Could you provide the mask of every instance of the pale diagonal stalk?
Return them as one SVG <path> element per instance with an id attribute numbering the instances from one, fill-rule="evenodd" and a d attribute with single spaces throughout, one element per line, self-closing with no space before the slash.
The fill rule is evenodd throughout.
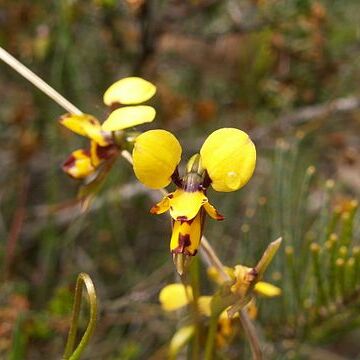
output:
<path id="1" fill-rule="evenodd" d="M 83 114 L 81 110 L 71 103 L 60 94 L 43 80 L 29 69 L 10 54 L 4 49 L 0 46 L 0 59 L 10 66 L 17 72 L 30 82 L 36 87 L 43 92 L 63 108 L 70 113 L 79 115 Z"/>
<path id="2" fill-rule="evenodd" d="M 35 86 L 67 111 L 73 114 L 81 115 L 83 112 L 65 98 L 59 93 L 40 78 L 11 55 L 7 51 L 0 47 L 0 59 L 6 63 Z M 260 360 L 262 358 L 259 340 L 257 336 L 256 331 L 247 314 L 244 310 L 240 310 L 240 318 L 244 318 L 247 320 L 243 322 L 244 329 L 251 346 L 254 360 Z M 219 273 L 225 281 L 231 280 L 226 273 L 220 260 L 206 238 L 203 235 L 202 240 L 201 247 L 204 257 L 206 257 L 208 262 L 218 269 Z M 64 357 L 64 359 L 74 360 L 78 359 L 75 353 L 77 350 L 81 350 L 87 344 L 82 343 L 83 340 L 87 342 L 94 329 L 88 327 L 86 331 L 91 330 L 91 333 L 85 333 L 83 338 L 71 358 L 66 358 L 65 356 L 68 355 L 68 350 L 71 346 L 73 347 L 75 339 L 74 332 L 76 336 L 77 326 L 74 330 L 70 329 L 69 338 Z M 126 150 L 122 150 L 121 155 L 132 165 L 132 155 Z M 164 189 L 163 189 L 158 190 L 165 196 L 168 192 Z M 74 310 L 76 305 L 74 302 Z M 94 322 L 92 325 L 95 326 Z"/>
<path id="3" fill-rule="evenodd" d="M 80 273 L 77 278 L 71 324 L 65 349 L 63 360 L 78 360 L 85 349 L 95 329 L 97 318 L 97 298 L 94 285 L 89 275 L 85 273 Z M 90 307 L 90 313 L 89 322 L 85 332 L 78 345 L 74 351 L 74 349 L 78 327 L 79 316 L 81 308 L 83 287 L 85 285 L 89 299 Z"/>

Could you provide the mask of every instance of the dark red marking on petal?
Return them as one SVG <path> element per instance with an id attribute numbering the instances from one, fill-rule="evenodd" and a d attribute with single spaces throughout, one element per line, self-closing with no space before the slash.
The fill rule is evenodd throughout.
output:
<path id="1" fill-rule="evenodd" d="M 190 235 L 188 234 L 183 234 L 179 233 L 178 242 L 179 244 L 182 248 L 187 247 L 191 245 Z"/>
<path id="2" fill-rule="evenodd" d="M 105 160 L 109 159 L 113 157 L 118 154 L 118 149 L 115 145 L 111 144 L 112 145 L 104 146 L 99 146 L 99 144 L 96 148 L 96 153 L 99 159 Z"/>
<path id="3" fill-rule="evenodd" d="M 256 268 L 252 268 L 249 272 L 249 274 L 255 277 L 259 276 L 258 275 L 258 270 L 257 272 Z"/>
<path id="4" fill-rule="evenodd" d="M 153 214 L 157 214 L 160 208 L 158 205 L 154 205 L 150 210 L 150 213 Z"/>
<path id="5" fill-rule="evenodd" d="M 175 219 L 178 221 L 183 222 L 181 223 L 186 222 L 188 221 L 188 220 L 187 216 L 179 216 Z"/>
<path id="6" fill-rule="evenodd" d="M 62 169 L 63 171 L 68 173 L 69 170 L 75 166 L 76 158 L 71 154 L 65 161 L 62 165 Z"/>
<path id="7" fill-rule="evenodd" d="M 225 217 L 217 211 L 216 212 L 216 219 L 217 221 L 221 221 L 225 219 Z"/>
<path id="8" fill-rule="evenodd" d="M 118 102 L 114 102 L 110 104 L 110 106 L 111 112 L 123 106 L 122 105 L 122 104 Z"/>
<path id="9" fill-rule="evenodd" d="M 196 252 L 192 253 L 187 249 L 185 248 L 191 245 L 190 235 L 188 234 L 183 234 L 179 233 L 178 242 L 179 246 L 171 251 L 171 252 L 176 254 L 181 253 L 190 256 L 192 256 L 196 254 Z"/>
<path id="10" fill-rule="evenodd" d="M 166 196 L 170 199 L 171 199 L 175 196 L 172 194 L 170 194 Z"/>
<path id="11" fill-rule="evenodd" d="M 212 181 L 209 176 L 206 170 L 205 169 L 205 174 L 204 179 L 202 185 L 203 189 L 207 189 L 210 185 Z"/>
<path id="12" fill-rule="evenodd" d="M 181 253 L 187 256 L 194 256 L 197 252 L 198 251 L 194 251 L 194 253 L 191 253 L 189 250 L 185 249 L 184 251 L 180 251 L 180 249 L 178 248 L 175 249 L 170 252 L 173 254 L 177 254 Z"/>
<path id="13" fill-rule="evenodd" d="M 188 223 L 188 225 L 191 225 L 193 222 L 195 218 L 189 220 L 185 220 L 179 219 L 179 218 L 178 216 L 177 221 L 180 221 L 181 224 L 186 223 Z"/>
<path id="14" fill-rule="evenodd" d="M 177 165 L 176 167 L 173 174 L 172 173 L 171 178 L 173 182 L 177 187 L 181 188 L 183 186 L 183 182 L 181 178 L 180 177 Z"/>

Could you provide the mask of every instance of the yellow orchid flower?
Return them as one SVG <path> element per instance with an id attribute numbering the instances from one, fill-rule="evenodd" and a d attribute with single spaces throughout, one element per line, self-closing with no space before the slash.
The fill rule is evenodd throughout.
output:
<path id="1" fill-rule="evenodd" d="M 62 169 L 70 176 L 76 179 L 84 178 L 93 173 L 95 169 L 91 162 L 90 151 L 82 149 L 77 149 L 79 150 L 74 151 L 63 164 Z"/>
<path id="2" fill-rule="evenodd" d="M 172 312 L 180 309 L 186 306 L 193 301 L 193 295 L 191 286 L 186 286 L 180 283 L 174 283 L 166 286 L 162 289 L 159 295 L 159 300 L 163 310 L 167 312 Z M 226 308 L 220 315 L 218 319 L 218 324 L 216 336 L 216 340 L 218 347 L 222 347 L 227 344 L 228 344 L 234 332 L 233 318 L 229 317 Z M 200 296 L 197 301 L 197 306 L 199 310 L 200 314 L 208 318 L 211 316 L 211 306 L 212 296 Z M 251 319 L 256 318 L 257 310 L 254 300 L 252 300 L 244 307 Z M 187 325 L 186 328 L 189 328 L 193 325 Z M 178 335 L 176 333 L 176 340 Z"/>
<path id="3" fill-rule="evenodd" d="M 256 159 L 256 152 L 255 147 L 247 134 L 239 129 L 231 128 L 224 128 L 215 131 L 207 138 L 201 148 L 199 153 L 192 156 L 187 165 L 185 174 L 181 178 L 178 172 L 178 165 L 181 159 L 181 146 L 175 136 L 164 130 L 149 130 L 136 138 L 133 151 L 134 171 L 138 179 L 145 185 L 151 188 L 157 189 L 168 186 L 172 180 L 177 187 L 176 191 L 165 196 L 159 203 L 152 207 L 151 213 L 160 214 L 169 210 L 173 221 L 173 230 L 170 245 L 170 249 L 178 272 L 182 274 L 189 261 L 197 252 L 201 238 L 206 214 L 216 220 L 223 220 L 224 218 L 209 201 L 206 195 L 207 188 L 211 185 L 215 191 L 228 192 L 238 190 L 246 184 L 252 175 L 255 167 Z"/>
<path id="4" fill-rule="evenodd" d="M 266 297 L 273 297 L 280 296 L 282 292 L 280 288 L 267 282 L 262 281 L 258 281 L 254 287 L 254 292 L 259 295 Z M 207 272 L 208 277 L 212 280 L 217 284 L 220 285 L 224 283 L 218 271 L 215 267 L 208 267 Z M 224 265 L 223 270 L 228 274 L 232 281 L 236 281 L 236 276 L 235 269 Z M 245 268 L 249 271 L 251 268 Z M 237 274 L 239 275 L 239 270 Z"/>
<path id="5" fill-rule="evenodd" d="M 79 115 L 75 114 L 65 114 L 59 120 L 60 124 L 74 132 L 91 140 L 90 150 L 83 149 L 74 151 L 64 163 L 62 168 L 66 173 L 75 178 L 80 179 L 85 178 L 94 173 L 103 163 L 116 157 L 125 139 L 123 130 L 145 123 L 151 122 L 154 120 L 156 113 L 153 107 L 145 105 L 135 105 L 148 100 L 155 94 L 156 88 L 153 84 L 139 77 L 129 77 L 117 81 L 106 90 L 104 96 L 104 103 L 109 106 L 132 105 L 118 108 L 111 112 L 107 119 L 102 123 L 92 115 L 86 114 Z"/>

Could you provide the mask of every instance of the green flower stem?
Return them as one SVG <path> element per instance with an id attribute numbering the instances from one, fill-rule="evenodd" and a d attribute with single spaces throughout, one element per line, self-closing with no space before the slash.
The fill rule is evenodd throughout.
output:
<path id="1" fill-rule="evenodd" d="M 318 303 L 320 305 L 326 305 L 327 303 L 327 298 L 325 290 L 321 272 L 320 253 L 320 249 L 321 251 L 320 245 L 316 243 L 311 243 L 310 248 L 312 254 L 313 268 L 315 280 L 317 284 L 318 292 L 317 291 Z"/>
<path id="2" fill-rule="evenodd" d="M 63 356 L 63 360 L 78 360 L 85 349 L 94 331 L 96 325 L 97 317 L 97 299 L 94 285 L 89 275 L 85 273 L 80 273 L 77 279 L 75 291 L 75 297 L 74 301 L 72 319 L 64 354 Z M 86 330 L 83 336 L 75 350 L 73 350 L 76 338 L 78 327 L 78 323 L 82 300 L 82 295 L 83 285 L 85 285 L 88 294 L 90 305 L 90 316 L 88 325 Z"/>
<path id="3" fill-rule="evenodd" d="M 336 261 L 336 267 L 337 281 L 337 285 L 338 295 L 342 297 L 345 293 L 345 260 L 342 258 L 338 258 Z"/>
<path id="4" fill-rule="evenodd" d="M 208 332 L 205 350 L 205 360 L 212 360 L 215 351 L 215 347 L 216 335 L 218 323 L 218 316 L 214 315 L 212 315 L 210 319 L 210 324 Z"/>
<path id="5" fill-rule="evenodd" d="M 328 245 L 329 253 L 329 269 L 328 267 L 329 275 L 329 296 L 331 300 L 335 300 L 336 285 L 335 287 L 336 281 L 336 258 L 338 246 L 338 239 L 336 234 L 331 234 L 328 241 L 329 247 Z"/>
<path id="6" fill-rule="evenodd" d="M 341 214 L 341 212 L 339 208 L 336 208 L 333 213 L 327 227 L 326 232 L 326 239 L 330 238 L 331 234 L 333 234 L 339 221 Z"/>
<path id="7" fill-rule="evenodd" d="M 296 269 L 295 261 L 294 256 L 294 248 L 291 246 L 286 246 L 285 251 L 286 258 L 288 267 L 290 270 L 290 278 L 293 291 L 295 295 L 296 305 L 299 306 L 302 304 L 301 294 L 300 289 L 299 282 L 299 278 Z"/>
<path id="8" fill-rule="evenodd" d="M 354 218 L 358 207 L 358 203 L 355 199 L 350 202 L 351 207 L 349 211 L 345 212 L 341 215 L 342 225 L 340 237 L 340 244 L 348 247 L 353 237 Z"/>
<path id="9" fill-rule="evenodd" d="M 345 273 L 346 289 L 346 294 L 350 293 L 355 287 L 356 283 L 356 280 L 354 275 L 355 265 L 355 258 L 353 257 L 351 257 L 347 260 L 346 265 Z"/>
<path id="10" fill-rule="evenodd" d="M 200 279 L 199 278 L 199 262 L 196 256 L 192 261 L 190 267 L 191 285 L 193 292 L 193 300 L 192 304 L 193 308 L 193 314 L 195 329 L 195 333 L 193 339 L 192 358 L 195 360 L 200 359 L 200 344 L 201 324 L 199 316 L 198 300 L 200 291 L 199 288 Z"/>
<path id="11" fill-rule="evenodd" d="M 354 282 L 354 287 L 358 284 L 359 280 L 360 272 L 360 247 L 358 246 L 354 246 L 352 250 L 353 257 L 355 258 L 354 271 L 353 275 L 354 277 L 353 284 Z"/>

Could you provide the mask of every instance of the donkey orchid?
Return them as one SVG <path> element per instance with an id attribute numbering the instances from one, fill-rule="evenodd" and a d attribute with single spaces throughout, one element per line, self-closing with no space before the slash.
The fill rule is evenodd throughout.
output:
<path id="1" fill-rule="evenodd" d="M 181 159 L 182 148 L 175 136 L 164 130 L 150 130 L 140 135 L 136 138 L 133 151 L 134 171 L 138 179 L 145 185 L 154 189 L 165 187 L 172 182 L 178 187 L 175 191 L 165 196 L 159 203 L 152 207 L 151 213 L 160 214 L 170 210 L 173 231 L 170 243 L 170 249 L 179 274 L 183 273 L 192 256 L 196 255 L 201 239 L 206 214 L 217 221 L 225 219 L 209 201 L 206 192 L 210 184 L 215 191 L 228 192 L 238 190 L 246 184 L 252 175 L 255 167 L 256 159 L 256 151 L 254 145 L 246 133 L 236 128 L 223 128 L 213 132 L 205 141 L 198 154 L 193 155 L 187 163 L 185 174 L 181 177 L 178 170 L 178 165 Z"/>

